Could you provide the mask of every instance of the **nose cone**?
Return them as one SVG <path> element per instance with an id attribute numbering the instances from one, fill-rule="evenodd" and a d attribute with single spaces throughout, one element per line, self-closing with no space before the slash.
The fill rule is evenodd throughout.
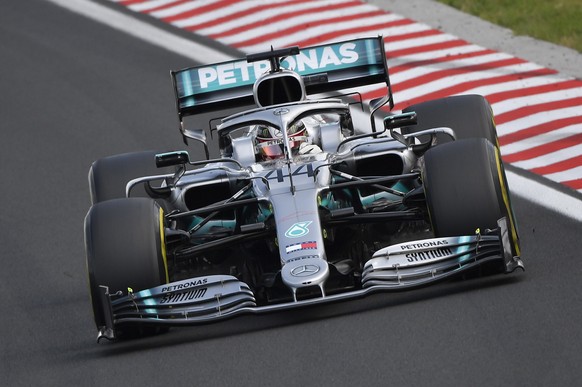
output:
<path id="1" fill-rule="evenodd" d="M 323 285 L 329 275 L 328 262 L 318 257 L 304 257 L 288 262 L 282 267 L 281 272 L 283 281 L 292 291 L 294 296 L 298 288 L 313 286 L 319 286 L 322 290 L 322 295 L 324 295 L 323 290 Z"/>

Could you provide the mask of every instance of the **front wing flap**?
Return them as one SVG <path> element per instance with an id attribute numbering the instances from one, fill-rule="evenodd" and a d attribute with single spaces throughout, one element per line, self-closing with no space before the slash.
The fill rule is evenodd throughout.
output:
<path id="1" fill-rule="evenodd" d="M 110 294 L 107 287 L 101 286 L 102 303 L 106 318 L 106 326 L 99 328 L 98 342 L 101 338 L 115 339 L 115 327 L 121 325 L 130 323 L 163 325 L 167 324 L 176 325 L 202 322 L 227 317 L 234 311 L 249 307 L 255 307 L 256 303 L 254 295 L 246 283 L 240 281 L 233 276 L 223 275 L 213 275 L 174 282 L 134 293 L 129 287 L 127 295 L 115 294 Z"/>
<path id="2" fill-rule="evenodd" d="M 101 298 L 105 319 L 105 326 L 100 327 L 97 340 L 105 339 L 112 340 L 116 339 L 116 328 L 125 324 L 176 325 L 192 325 L 219 320 L 242 314 L 256 314 L 356 298 L 380 291 L 395 291 L 421 287 L 437 281 L 446 279 L 488 262 L 497 261 L 507 274 L 518 268 L 523 269 L 523 265 L 519 257 L 513 255 L 506 219 L 502 218 L 498 223 L 498 228 L 483 235 L 479 232 L 471 236 L 466 236 L 426 239 L 389 246 L 376 252 L 372 258 L 366 262 L 362 276 L 362 287 L 356 290 L 296 301 L 262 306 L 257 306 L 254 294 L 247 284 L 230 275 L 214 275 L 187 279 L 136 292 L 128 289 L 128 295 L 110 294 L 107 287 L 101 286 Z"/>
<path id="3" fill-rule="evenodd" d="M 515 257 L 512 252 L 506 218 L 498 220 L 498 228 L 483 236 L 478 229 L 475 235 L 469 236 L 436 238 L 409 242 L 389 246 L 376 252 L 372 258 L 366 262 L 362 278 L 362 287 L 369 287 L 377 285 L 396 288 L 417 287 L 435 280 L 445 278 L 479 265 L 492 261 L 499 261 L 506 273 L 512 272 L 517 268 L 523 269 L 523 265 L 519 257 Z"/>

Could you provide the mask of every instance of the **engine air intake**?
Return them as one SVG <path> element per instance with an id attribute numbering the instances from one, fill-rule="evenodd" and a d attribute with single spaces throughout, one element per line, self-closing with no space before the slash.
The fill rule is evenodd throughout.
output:
<path id="1" fill-rule="evenodd" d="M 254 88 L 254 96 L 256 104 L 261 107 L 300 101 L 305 100 L 305 87 L 300 76 L 293 72 L 281 71 L 280 72 L 268 74 L 256 82 Z"/>

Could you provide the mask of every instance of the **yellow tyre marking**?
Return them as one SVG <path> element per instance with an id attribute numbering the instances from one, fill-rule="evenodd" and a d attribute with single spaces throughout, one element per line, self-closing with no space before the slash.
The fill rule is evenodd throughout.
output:
<path id="1" fill-rule="evenodd" d="M 169 277 L 167 261 L 166 249 L 165 245 L 164 222 L 163 223 L 164 216 L 164 212 L 162 208 L 160 206 L 159 211 L 159 220 L 160 234 L 161 250 L 164 267 L 165 273 L 165 283 L 169 283 Z"/>
<path id="2" fill-rule="evenodd" d="M 517 233 L 513 217 L 513 213 L 511 207 L 509 203 L 509 197 L 507 188 L 505 185 L 505 181 L 503 178 L 503 174 L 501 160 L 500 152 L 498 147 L 495 147 L 498 176 L 502 193 L 503 200 L 509 217 L 510 227 L 516 255 L 521 256 Z"/>

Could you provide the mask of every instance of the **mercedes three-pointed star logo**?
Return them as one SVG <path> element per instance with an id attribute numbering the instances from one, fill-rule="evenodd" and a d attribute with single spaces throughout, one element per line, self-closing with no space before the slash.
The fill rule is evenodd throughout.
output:
<path id="1" fill-rule="evenodd" d="M 278 108 L 273 111 L 273 114 L 279 116 L 284 115 L 288 113 L 289 113 L 289 109 L 283 108 Z"/>
<path id="2" fill-rule="evenodd" d="M 306 264 L 308 265 L 302 265 L 295 268 L 291 271 L 291 275 L 297 277 L 304 277 L 315 274 L 320 270 L 319 266 L 310 264 Z"/>

